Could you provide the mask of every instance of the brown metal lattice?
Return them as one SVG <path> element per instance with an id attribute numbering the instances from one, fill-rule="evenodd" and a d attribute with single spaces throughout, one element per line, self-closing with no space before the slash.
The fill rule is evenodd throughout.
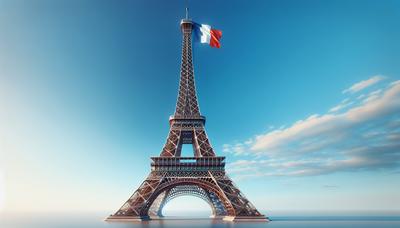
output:
<path id="1" fill-rule="evenodd" d="M 153 157 L 150 174 L 135 192 L 117 212 L 109 217 L 110 220 L 115 219 L 138 218 L 143 219 L 152 216 L 162 216 L 162 208 L 173 198 L 183 195 L 192 195 L 202 198 L 210 205 L 215 216 L 236 217 L 255 219 L 265 218 L 249 201 L 234 184 L 225 172 L 224 157 L 216 157 L 205 130 L 205 117 L 201 116 L 196 93 L 192 56 L 192 43 L 191 39 L 193 23 L 189 20 L 182 20 L 181 27 L 183 35 L 181 71 L 178 96 L 174 115 L 170 119 L 170 129 L 167 140 L 159 157 Z M 181 157 L 182 144 L 194 144 L 194 157 Z"/>

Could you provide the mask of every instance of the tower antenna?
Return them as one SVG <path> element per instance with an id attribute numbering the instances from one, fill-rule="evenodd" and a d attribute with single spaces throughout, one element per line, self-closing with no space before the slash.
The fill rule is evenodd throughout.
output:
<path id="1" fill-rule="evenodd" d="M 186 3 L 186 18 L 188 21 L 189 17 L 189 0 L 187 0 Z"/>

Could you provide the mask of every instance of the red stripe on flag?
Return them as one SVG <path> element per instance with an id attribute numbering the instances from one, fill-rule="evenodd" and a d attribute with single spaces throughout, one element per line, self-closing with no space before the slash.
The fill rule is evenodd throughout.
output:
<path id="1" fill-rule="evenodd" d="M 220 43 L 219 39 L 220 40 L 222 36 L 222 31 L 214 29 L 211 29 L 210 32 L 211 36 L 210 41 L 210 46 L 213 47 L 220 48 Z"/>

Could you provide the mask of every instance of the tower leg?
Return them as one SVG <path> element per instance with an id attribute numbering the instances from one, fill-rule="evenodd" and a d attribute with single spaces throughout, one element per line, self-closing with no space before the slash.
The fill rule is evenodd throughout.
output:
<path id="1" fill-rule="evenodd" d="M 151 219 L 152 218 L 160 218 L 164 217 L 162 213 L 162 210 L 166 203 L 166 201 L 170 192 L 170 190 L 167 190 L 158 196 L 151 206 L 148 213 Z"/>
<path id="2" fill-rule="evenodd" d="M 156 172 L 151 172 L 149 176 L 146 179 L 134 193 L 118 211 L 114 215 L 110 215 L 105 221 L 143 221 L 151 219 L 147 212 L 143 213 L 143 209 L 151 205 L 148 205 L 150 197 L 151 197 L 164 178 L 165 173 L 161 174 Z"/>
<path id="3" fill-rule="evenodd" d="M 211 172 L 209 172 L 214 181 L 219 188 L 222 193 L 230 203 L 234 209 L 234 213 L 228 213 L 222 220 L 229 221 L 270 221 L 267 217 L 259 212 L 251 203 L 240 191 L 235 185 L 231 179 L 224 173 L 223 175 L 216 175 Z"/>

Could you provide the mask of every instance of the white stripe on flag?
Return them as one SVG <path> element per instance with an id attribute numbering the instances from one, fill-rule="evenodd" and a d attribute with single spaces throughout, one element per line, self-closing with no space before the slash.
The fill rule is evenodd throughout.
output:
<path id="1" fill-rule="evenodd" d="M 210 43 L 211 35 L 211 31 L 210 33 L 211 27 L 211 26 L 205 24 L 201 24 L 200 30 L 201 32 L 200 42 L 203 43 Z"/>

